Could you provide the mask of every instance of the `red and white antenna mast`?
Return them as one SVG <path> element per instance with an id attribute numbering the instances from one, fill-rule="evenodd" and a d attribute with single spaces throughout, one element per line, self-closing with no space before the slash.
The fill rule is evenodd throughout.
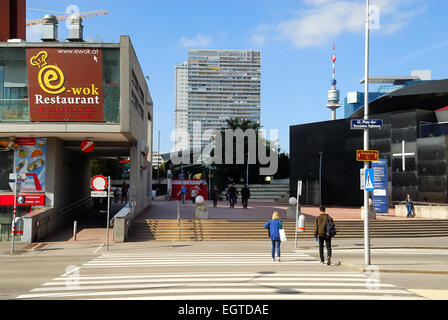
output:
<path id="1" fill-rule="evenodd" d="M 328 103 L 326 107 L 330 109 L 331 109 L 331 116 L 332 120 L 336 120 L 336 109 L 340 107 L 339 100 L 339 90 L 336 89 L 336 86 L 337 82 L 335 78 L 335 64 L 336 60 L 335 51 L 335 45 L 333 42 L 333 54 L 331 59 L 333 67 L 332 81 L 332 85 L 330 90 L 328 92 Z"/>

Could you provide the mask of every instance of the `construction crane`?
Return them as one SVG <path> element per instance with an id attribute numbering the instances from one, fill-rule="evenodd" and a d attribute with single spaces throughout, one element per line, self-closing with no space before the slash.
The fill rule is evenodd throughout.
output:
<path id="1" fill-rule="evenodd" d="M 108 14 L 108 12 L 104 9 L 99 9 L 101 10 L 97 10 L 81 13 L 79 15 L 75 14 L 69 14 L 58 16 L 55 18 L 59 21 L 64 21 L 69 19 L 74 15 L 78 16 L 84 19 L 84 18 L 88 18 Z M 26 22 L 26 26 L 36 25 L 44 23 L 44 19 L 42 17 L 41 19 L 27 20 Z"/>

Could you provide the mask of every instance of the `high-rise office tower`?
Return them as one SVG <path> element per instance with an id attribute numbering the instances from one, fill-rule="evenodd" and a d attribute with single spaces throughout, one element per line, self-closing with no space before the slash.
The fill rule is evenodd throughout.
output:
<path id="1" fill-rule="evenodd" d="M 261 55 L 259 50 L 227 50 L 189 49 L 188 54 L 188 77 L 187 81 L 188 93 L 188 103 L 187 126 L 190 147 L 193 147 L 194 138 L 203 146 L 209 142 L 203 134 L 206 129 L 220 129 L 226 126 L 226 119 L 234 118 L 248 119 L 260 123 L 261 63 Z M 184 83 L 180 84 L 176 81 L 176 92 Z M 194 130 L 195 125 L 197 129 L 200 123 L 200 130 Z M 192 133 L 197 134 L 195 138 Z"/>
<path id="2" fill-rule="evenodd" d="M 182 139 L 184 135 L 188 132 L 188 65 L 185 61 L 184 63 L 175 65 L 175 108 L 174 112 L 175 132 L 175 143 L 174 150 L 180 150 L 188 148 L 188 140 Z"/>

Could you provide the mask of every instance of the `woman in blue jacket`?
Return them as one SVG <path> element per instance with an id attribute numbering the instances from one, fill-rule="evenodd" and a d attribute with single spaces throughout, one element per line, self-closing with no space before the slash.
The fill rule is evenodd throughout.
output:
<path id="1" fill-rule="evenodd" d="M 274 262 L 275 260 L 275 247 L 277 247 L 277 250 L 278 262 L 280 262 L 280 242 L 281 244 L 279 230 L 283 229 L 281 220 L 279 220 L 279 215 L 277 211 L 275 211 L 272 216 L 272 220 L 268 221 L 264 226 L 264 228 L 269 229 L 270 238 L 272 242 L 272 257 Z"/>

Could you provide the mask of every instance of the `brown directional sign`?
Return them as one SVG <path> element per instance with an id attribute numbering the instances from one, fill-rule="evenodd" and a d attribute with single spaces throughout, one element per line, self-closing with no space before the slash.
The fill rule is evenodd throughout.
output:
<path id="1" fill-rule="evenodd" d="M 357 150 L 356 153 L 356 160 L 359 161 L 378 161 L 379 159 L 379 154 L 378 150 Z"/>

